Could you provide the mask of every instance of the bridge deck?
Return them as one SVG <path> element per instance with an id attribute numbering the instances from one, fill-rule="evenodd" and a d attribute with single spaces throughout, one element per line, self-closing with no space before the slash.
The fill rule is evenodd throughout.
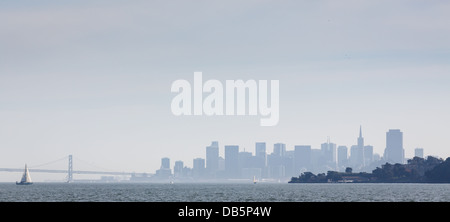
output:
<path id="1" fill-rule="evenodd" d="M 118 172 L 98 171 L 79 171 L 75 170 L 71 172 L 74 174 L 93 174 L 112 175 L 123 175 L 127 176 L 136 175 L 145 175 L 143 174 L 152 175 L 149 173 L 144 173 L 124 172 Z M 31 173 L 35 172 L 52 173 L 68 173 L 68 170 L 58 170 L 40 169 L 29 169 L 30 174 Z M 0 171 L 13 172 L 23 172 L 24 170 L 25 169 L 13 168 L 0 168 Z"/>

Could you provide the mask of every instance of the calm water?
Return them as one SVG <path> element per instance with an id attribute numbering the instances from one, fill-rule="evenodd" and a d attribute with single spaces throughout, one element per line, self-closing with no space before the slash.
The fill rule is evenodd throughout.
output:
<path id="1" fill-rule="evenodd" d="M 48 183 L 36 183 L 30 186 L 18 186 L 12 183 L 0 183 L 0 201 L 61 201 L 104 202 L 111 201 L 118 202 L 173 201 L 179 202 L 188 201 L 234 201 L 247 201 L 266 202 L 279 201 L 283 202 L 322 201 L 332 202 L 367 201 L 386 202 L 384 201 L 407 202 L 415 201 L 420 202 L 450 202 L 450 184 L 261 184 L 153 184 L 143 183 L 139 184 L 129 183 L 74 183 L 70 184 Z"/>

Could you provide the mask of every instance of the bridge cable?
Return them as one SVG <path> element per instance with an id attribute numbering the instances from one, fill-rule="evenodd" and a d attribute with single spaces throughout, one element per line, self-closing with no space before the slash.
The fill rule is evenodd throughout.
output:
<path id="1" fill-rule="evenodd" d="M 37 165 L 29 166 L 29 168 L 35 168 L 47 165 L 58 162 L 59 161 L 63 160 L 68 158 L 68 156 L 65 156 L 61 158 L 53 161 L 48 162 L 43 164 Z"/>
<path id="2" fill-rule="evenodd" d="M 72 158 L 78 161 L 82 162 L 92 167 L 106 171 L 108 171 L 113 172 L 114 170 L 109 169 L 98 166 L 94 164 L 90 163 L 87 161 L 79 159 L 79 158 L 74 157 Z"/>

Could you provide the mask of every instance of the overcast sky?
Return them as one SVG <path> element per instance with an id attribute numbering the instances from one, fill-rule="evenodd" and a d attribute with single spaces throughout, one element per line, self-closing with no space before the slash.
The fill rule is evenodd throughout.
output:
<path id="1" fill-rule="evenodd" d="M 423 147 L 426 155 L 449 157 L 450 153 L 446 140 L 450 131 L 450 2 L 444 1 L 260 1 L 78 1 L 69 3 L 65 1 L 0 1 L 0 167 L 21 167 L 25 164 L 38 165 L 72 154 L 77 158 L 107 169 L 123 171 L 154 172 L 160 165 L 161 157 L 170 157 L 172 166 L 177 159 L 192 167 L 192 158 L 205 157 L 205 148 L 214 140 L 219 141 L 221 156 L 225 145 L 237 144 L 243 150 L 254 152 L 255 142 L 265 141 L 270 153 L 274 143 L 284 142 L 291 151 L 295 145 L 311 145 L 316 149 L 329 138 L 338 145 L 354 146 L 361 124 L 366 144 L 374 145 L 374 152 L 382 155 L 385 147 L 385 134 L 390 129 L 400 129 L 404 134 L 405 156 L 412 157 L 416 147 Z M 175 94 L 170 91 L 172 82 L 183 78 L 191 82 L 196 71 L 203 71 L 203 80 L 263 79 L 280 81 L 280 121 L 276 127 L 260 127 L 258 116 L 174 116 L 169 107 Z M 0 179 L 8 181 L 11 174 L 2 172 Z M 75 161 L 74 168 L 82 166 Z"/>

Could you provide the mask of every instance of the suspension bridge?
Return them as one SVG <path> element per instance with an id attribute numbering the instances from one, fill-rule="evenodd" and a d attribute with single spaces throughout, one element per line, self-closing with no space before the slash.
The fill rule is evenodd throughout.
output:
<path id="1" fill-rule="evenodd" d="M 148 173 L 122 172 L 114 171 L 98 171 L 78 170 L 74 170 L 73 167 L 73 157 L 74 156 L 70 155 L 47 163 L 41 164 L 36 166 L 28 167 L 30 173 L 37 173 L 35 172 L 44 173 L 63 173 L 67 174 L 67 182 L 73 182 L 73 175 L 76 174 L 90 174 L 105 175 L 128 176 L 138 176 L 151 175 Z M 68 160 L 68 165 L 67 169 L 40 169 L 36 167 L 40 167 L 54 163 L 63 160 Z M 22 172 L 25 170 L 22 168 L 0 168 L 0 171 L 7 172 Z"/>

